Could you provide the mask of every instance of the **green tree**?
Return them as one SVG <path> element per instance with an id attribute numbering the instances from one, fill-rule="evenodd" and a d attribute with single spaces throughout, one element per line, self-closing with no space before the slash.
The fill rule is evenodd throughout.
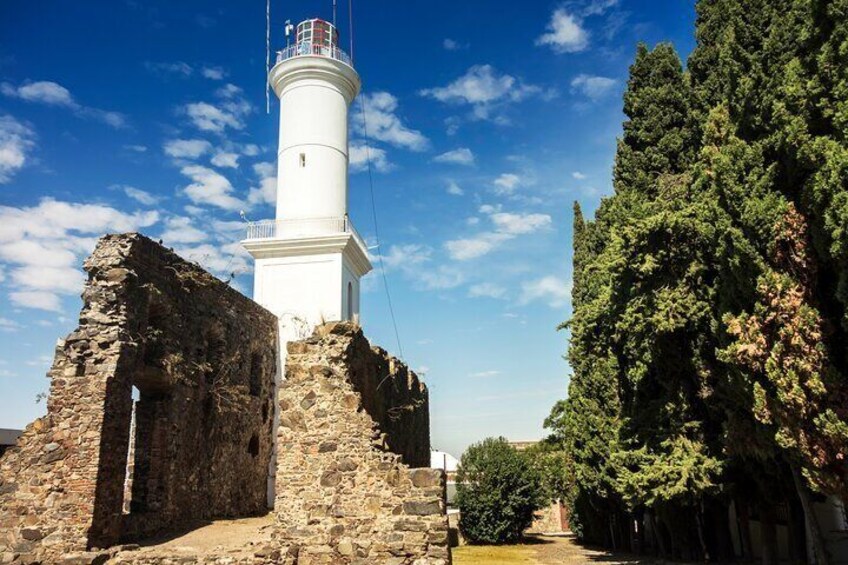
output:
<path id="1" fill-rule="evenodd" d="M 535 511 L 545 502 L 540 477 L 525 455 L 517 451 L 503 438 L 489 438 L 470 446 L 462 456 L 457 476 L 457 488 L 456 503 L 460 510 L 459 530 L 470 543 L 502 544 L 517 542 L 532 523 Z"/>

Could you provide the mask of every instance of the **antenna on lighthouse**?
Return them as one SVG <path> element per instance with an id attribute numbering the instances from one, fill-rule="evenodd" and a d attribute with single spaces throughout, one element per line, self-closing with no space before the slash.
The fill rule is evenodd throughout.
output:
<path id="1" fill-rule="evenodd" d="M 337 14 L 337 0 L 333 0 L 332 9 L 332 22 L 334 27 L 336 26 Z"/>
<path id="2" fill-rule="evenodd" d="M 270 71 L 270 0 L 266 0 L 266 69 L 265 78 L 266 114 L 270 114 L 270 85 L 268 80 L 268 76 Z"/>

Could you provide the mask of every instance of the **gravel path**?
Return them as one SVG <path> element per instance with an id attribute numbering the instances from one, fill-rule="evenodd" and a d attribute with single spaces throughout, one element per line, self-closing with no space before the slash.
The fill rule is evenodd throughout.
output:
<path id="1" fill-rule="evenodd" d="M 541 537 L 539 539 L 547 543 L 535 545 L 536 553 L 535 558 L 540 565 L 565 565 L 572 565 L 594 563 L 603 563 L 609 565 L 657 565 L 661 562 L 650 558 L 612 553 L 607 551 L 586 548 L 577 544 L 573 536 Z"/>

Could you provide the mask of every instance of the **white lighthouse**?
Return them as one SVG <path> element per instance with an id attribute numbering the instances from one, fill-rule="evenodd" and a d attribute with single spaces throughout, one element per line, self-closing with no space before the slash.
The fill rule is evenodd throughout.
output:
<path id="1" fill-rule="evenodd" d="M 276 65 L 270 70 L 269 83 L 281 101 L 278 161 L 276 219 L 250 224 L 244 246 L 256 260 L 255 270 L 254 299 L 278 316 L 280 322 L 281 352 L 285 352 L 284 342 L 303 337 L 322 321 L 357 319 L 359 314 L 360 278 L 371 270 L 365 244 L 353 227 L 348 216 L 348 109 L 360 90 L 360 79 L 348 55 L 338 48 L 338 32 L 331 23 L 318 19 L 309 19 L 297 25 L 296 42 L 278 53 Z"/>
<path id="2" fill-rule="evenodd" d="M 267 79 L 281 102 L 278 160 L 276 219 L 249 223 L 246 239 L 242 243 L 255 259 L 254 300 L 278 316 L 280 351 L 277 384 L 285 377 L 286 342 L 309 336 L 315 326 L 325 321 L 354 320 L 359 316 L 360 278 L 372 269 L 365 244 L 354 228 L 348 216 L 348 109 L 360 90 L 361 82 L 349 56 L 338 47 L 338 32 L 331 23 L 313 18 L 298 24 L 296 32 L 296 43 L 277 53 L 277 60 Z M 269 467 L 268 506 L 273 508 L 276 470 L 276 437 L 274 433 L 274 446 Z M 274 427 L 279 423 L 278 407 L 275 406 Z"/>

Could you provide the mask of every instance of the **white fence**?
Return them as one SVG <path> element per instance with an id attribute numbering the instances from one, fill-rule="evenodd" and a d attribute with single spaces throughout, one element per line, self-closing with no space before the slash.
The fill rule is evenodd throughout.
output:
<path id="1" fill-rule="evenodd" d="M 291 45 L 282 50 L 277 52 L 277 57 L 276 62 L 278 63 L 291 58 L 301 56 L 322 56 L 340 61 L 352 67 L 352 62 L 350 56 L 342 50 L 336 47 L 330 47 L 309 42 L 302 42 Z"/>
<path id="2" fill-rule="evenodd" d="M 276 220 L 267 220 L 248 223 L 246 240 L 267 239 L 285 239 L 343 233 L 350 233 L 363 248 L 367 249 L 364 241 L 355 229 L 348 217 L 333 217 L 329 218 Z"/>

